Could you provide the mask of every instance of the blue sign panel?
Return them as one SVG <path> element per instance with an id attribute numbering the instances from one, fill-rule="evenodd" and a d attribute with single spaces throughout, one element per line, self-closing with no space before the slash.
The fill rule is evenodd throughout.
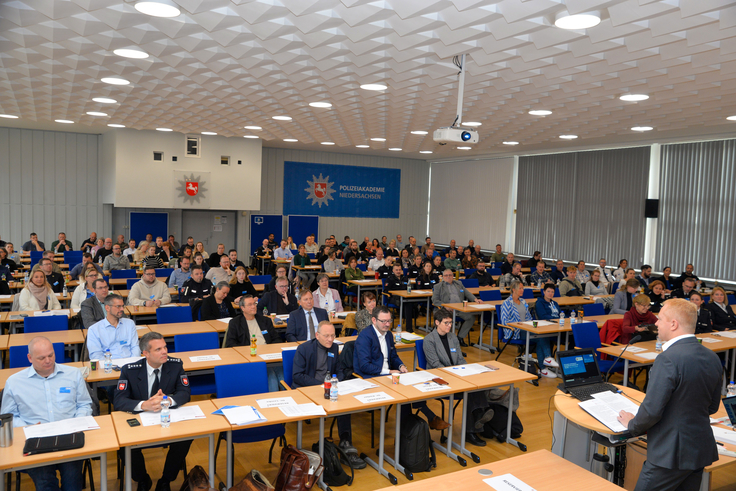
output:
<path id="1" fill-rule="evenodd" d="M 354 217 L 399 218 L 400 202 L 401 169 L 395 169 L 289 162 L 284 162 L 284 190 L 283 213 L 287 215 L 315 215 L 329 217 Z"/>

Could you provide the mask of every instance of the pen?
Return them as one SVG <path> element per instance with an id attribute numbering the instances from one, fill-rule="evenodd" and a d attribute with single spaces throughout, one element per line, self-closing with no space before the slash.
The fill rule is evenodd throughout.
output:
<path id="1" fill-rule="evenodd" d="M 723 447 L 725 447 L 725 446 L 722 442 L 716 441 L 717 445 L 719 445 Z"/>

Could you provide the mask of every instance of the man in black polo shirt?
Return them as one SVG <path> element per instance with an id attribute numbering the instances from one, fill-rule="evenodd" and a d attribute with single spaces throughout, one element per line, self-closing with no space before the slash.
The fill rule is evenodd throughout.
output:
<path id="1" fill-rule="evenodd" d="M 44 258 L 39 261 L 39 267 L 44 273 L 48 282 L 51 286 L 52 290 L 56 293 L 62 293 L 64 284 L 64 279 L 62 275 L 58 273 L 54 273 L 52 266 L 52 261 L 46 258 Z"/>

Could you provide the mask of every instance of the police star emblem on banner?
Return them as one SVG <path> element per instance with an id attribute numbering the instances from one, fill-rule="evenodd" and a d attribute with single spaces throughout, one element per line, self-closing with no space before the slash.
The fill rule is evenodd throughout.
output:
<path id="1" fill-rule="evenodd" d="M 205 195 L 208 190 L 205 186 L 206 182 L 203 179 L 203 175 L 196 176 L 192 173 L 188 176 L 184 175 L 177 179 L 178 184 L 177 189 L 179 192 L 178 198 L 183 198 L 184 203 L 191 202 L 191 204 L 200 203 L 200 200 L 206 197 Z"/>
<path id="2" fill-rule="evenodd" d="M 308 193 L 307 200 L 311 199 L 313 207 L 316 203 L 321 208 L 322 204 L 329 206 L 328 200 L 334 200 L 332 195 L 335 191 L 331 186 L 335 183 L 329 181 L 329 176 L 323 177 L 321 172 L 318 177 L 312 176 L 313 181 L 307 180 L 308 186 L 305 190 Z"/>

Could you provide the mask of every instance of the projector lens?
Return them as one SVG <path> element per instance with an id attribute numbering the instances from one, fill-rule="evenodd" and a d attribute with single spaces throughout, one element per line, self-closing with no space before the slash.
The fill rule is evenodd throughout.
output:
<path id="1" fill-rule="evenodd" d="M 465 131 L 461 133 L 461 139 L 464 141 L 468 141 L 470 140 L 472 135 L 469 132 Z"/>

